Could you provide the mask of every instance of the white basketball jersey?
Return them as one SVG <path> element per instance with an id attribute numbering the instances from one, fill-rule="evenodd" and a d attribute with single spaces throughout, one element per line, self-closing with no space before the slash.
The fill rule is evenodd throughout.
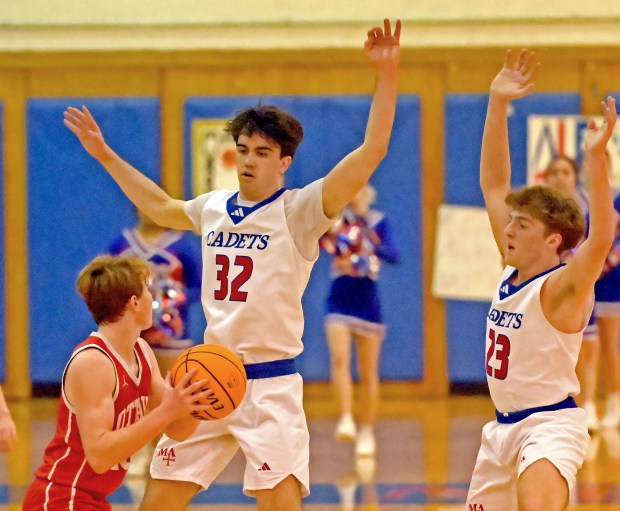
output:
<path id="1" fill-rule="evenodd" d="M 502 282 L 494 297 L 487 319 L 486 340 L 486 366 L 487 380 L 493 402 L 500 412 L 510 412 L 557 403 L 569 396 L 579 394 L 579 385 L 575 371 L 576 364 L 582 340 L 582 333 L 562 333 L 550 324 L 543 312 L 540 297 L 542 285 L 556 268 L 537 276 L 518 286 L 511 285 L 508 280 L 517 269 L 506 266 L 502 276 Z M 584 316 L 584 329 L 587 322 Z M 575 313 L 583 314 L 581 310 Z"/>
<path id="2" fill-rule="evenodd" d="M 268 199 L 249 208 L 236 204 L 237 192 L 219 190 L 202 195 L 186 204 L 185 209 L 188 216 L 201 231 L 203 252 L 202 302 L 207 322 L 204 342 L 224 345 L 237 354 L 244 363 L 255 363 L 295 357 L 303 351 L 302 338 L 304 323 L 301 300 L 313 265 L 318 255 L 318 239 L 331 223 L 322 213 L 322 182 L 315 182 L 303 190 L 281 190 Z M 300 196 L 307 220 L 300 222 L 308 225 L 297 226 L 306 237 L 313 236 L 317 239 L 310 240 L 317 248 L 311 260 L 305 259 L 295 244 L 285 211 L 287 200 L 299 200 Z M 323 230 L 315 234 L 312 228 L 325 223 Z M 299 221 L 305 217 L 297 215 Z"/>

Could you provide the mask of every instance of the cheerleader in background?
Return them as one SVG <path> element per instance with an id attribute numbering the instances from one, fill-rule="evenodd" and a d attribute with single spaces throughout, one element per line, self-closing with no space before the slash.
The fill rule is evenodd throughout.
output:
<path id="1" fill-rule="evenodd" d="M 340 417 L 334 434 L 338 440 L 356 440 L 356 455 L 361 456 L 373 456 L 375 451 L 375 441 L 373 429 L 379 397 L 379 359 L 381 345 L 385 332 L 377 286 L 377 281 L 381 260 L 391 263 L 399 263 L 400 255 L 384 213 L 370 208 L 377 192 L 370 185 L 366 185 L 345 209 L 342 216 L 324 236 L 320 242 L 322 248 L 333 256 L 331 268 L 332 282 L 326 305 L 325 330 L 331 357 L 331 378 L 337 393 L 340 409 Z M 359 418 L 359 432 L 352 415 L 353 386 L 350 368 L 352 339 L 356 341 L 362 408 Z"/>

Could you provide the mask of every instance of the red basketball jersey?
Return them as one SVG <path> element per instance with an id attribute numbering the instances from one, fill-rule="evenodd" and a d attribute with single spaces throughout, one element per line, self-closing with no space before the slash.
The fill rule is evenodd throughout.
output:
<path id="1" fill-rule="evenodd" d="M 43 463 L 35 473 L 36 478 L 29 490 L 24 503 L 24 509 L 30 510 L 105 509 L 111 509 L 105 497 L 117 489 L 124 478 L 130 459 L 101 474 L 94 473 L 86 459 L 74 410 L 69 403 L 64 390 L 64 375 L 74 356 L 85 349 L 99 349 L 112 361 L 116 372 L 116 384 L 114 392 L 114 431 L 128 426 L 137 421 L 145 414 L 151 386 L 151 371 L 150 360 L 141 339 L 135 344 L 134 351 L 139 367 L 138 375 L 135 376 L 122 360 L 112 345 L 98 333 L 93 333 L 90 337 L 76 347 L 64 371 L 62 392 L 55 435 L 45 450 Z M 92 385 L 96 392 L 97 382 L 93 381 Z"/>

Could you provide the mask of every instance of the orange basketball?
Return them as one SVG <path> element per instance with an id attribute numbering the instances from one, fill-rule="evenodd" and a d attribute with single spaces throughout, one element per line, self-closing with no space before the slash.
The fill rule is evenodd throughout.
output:
<path id="1" fill-rule="evenodd" d="M 188 372 L 193 369 L 197 370 L 191 381 L 192 383 L 203 379 L 210 379 L 207 385 L 213 392 L 204 398 L 202 403 L 212 405 L 212 409 L 192 414 L 195 418 L 203 420 L 216 420 L 226 417 L 239 406 L 245 396 L 247 378 L 244 366 L 238 357 L 230 350 L 222 346 L 210 344 L 205 344 L 192 347 L 182 354 L 174 363 L 171 369 L 171 382 L 173 386 Z"/>

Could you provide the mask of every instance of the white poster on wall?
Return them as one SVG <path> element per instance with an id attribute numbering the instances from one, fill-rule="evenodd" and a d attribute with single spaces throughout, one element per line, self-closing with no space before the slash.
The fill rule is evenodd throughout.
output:
<path id="1" fill-rule="evenodd" d="M 487 214 L 484 208 L 449 205 L 443 204 L 438 210 L 438 225 L 433 275 L 432 292 L 434 296 L 448 299 L 482 301 L 490 301 L 499 284 L 502 271 L 501 257 L 493 237 Z"/>

